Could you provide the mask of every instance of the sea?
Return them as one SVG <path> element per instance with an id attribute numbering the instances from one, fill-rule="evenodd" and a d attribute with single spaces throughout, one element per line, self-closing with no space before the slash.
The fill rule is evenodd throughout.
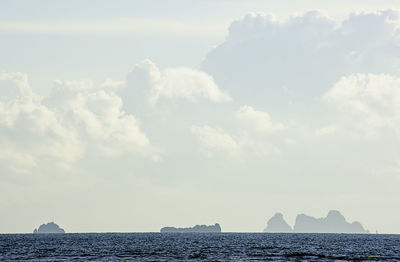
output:
<path id="1" fill-rule="evenodd" d="M 400 235 L 372 234 L 314 234 L 234 233 L 109 233 L 71 234 L 0 234 L 0 261 L 400 261 Z"/>

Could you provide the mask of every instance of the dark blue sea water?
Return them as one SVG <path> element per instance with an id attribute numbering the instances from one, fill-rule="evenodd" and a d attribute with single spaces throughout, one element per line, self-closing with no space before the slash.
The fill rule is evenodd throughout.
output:
<path id="1" fill-rule="evenodd" d="M 355 261 L 400 261 L 400 235 L 384 235 L 320 234 L 277 234 L 255 233 L 188 234 L 132 233 L 100 233 L 98 234 L 54 234 L 46 235 L 20 234 L 0 235 L 0 261 Z"/>

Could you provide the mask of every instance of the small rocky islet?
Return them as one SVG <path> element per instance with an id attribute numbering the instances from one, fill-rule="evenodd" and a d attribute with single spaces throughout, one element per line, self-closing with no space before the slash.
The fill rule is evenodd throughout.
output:
<path id="1" fill-rule="evenodd" d="M 65 233 L 65 231 L 64 229 L 59 227 L 56 223 L 52 222 L 48 222 L 50 223 L 40 225 L 37 229 L 34 229 L 33 233 L 36 234 L 61 234 Z"/>

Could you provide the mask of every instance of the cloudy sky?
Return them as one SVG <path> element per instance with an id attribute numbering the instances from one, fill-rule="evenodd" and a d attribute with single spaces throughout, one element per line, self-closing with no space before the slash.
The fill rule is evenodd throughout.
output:
<path id="1" fill-rule="evenodd" d="M 39 225 L 53 220 L 68 232 L 153 232 L 164 226 L 186 226 L 220 223 L 223 231 L 260 232 L 274 213 L 282 212 L 289 224 L 294 224 L 295 217 L 299 212 L 322 218 L 332 209 L 340 210 L 348 221 L 359 221 L 371 232 L 400 233 L 400 50 L 400 2 L 392 0 L 284 1 L 212 0 L 130 1 L 56 1 L 0 0 L 0 233 L 30 232 Z"/>

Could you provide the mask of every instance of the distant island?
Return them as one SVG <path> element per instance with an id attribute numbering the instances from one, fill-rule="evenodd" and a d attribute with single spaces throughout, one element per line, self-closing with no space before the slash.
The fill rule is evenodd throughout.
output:
<path id="1" fill-rule="evenodd" d="M 165 227 L 161 228 L 160 232 L 163 233 L 219 233 L 221 232 L 221 228 L 219 224 L 217 223 L 214 225 L 209 225 L 211 226 L 203 225 L 197 225 L 193 227 L 185 228 Z"/>
<path id="2" fill-rule="evenodd" d="M 264 232 L 268 232 L 285 233 L 292 232 L 293 230 L 287 223 L 283 218 L 283 214 L 281 213 L 277 213 L 267 222 L 267 226 Z"/>
<path id="3" fill-rule="evenodd" d="M 290 227 L 284 219 L 282 213 L 277 213 L 267 222 L 267 226 L 264 231 L 272 233 L 274 232 L 289 233 L 293 232 L 294 233 L 369 233 L 369 231 L 364 229 L 360 222 L 355 221 L 351 223 L 347 222 L 343 215 L 339 211 L 335 210 L 331 210 L 326 217 L 322 218 L 317 218 L 303 214 L 297 215 L 294 227 Z"/>
<path id="4" fill-rule="evenodd" d="M 48 222 L 50 223 L 40 225 L 38 229 L 34 229 L 33 233 L 36 234 L 46 234 L 61 233 L 65 233 L 64 229 L 60 228 L 58 225 L 53 222 Z"/>

